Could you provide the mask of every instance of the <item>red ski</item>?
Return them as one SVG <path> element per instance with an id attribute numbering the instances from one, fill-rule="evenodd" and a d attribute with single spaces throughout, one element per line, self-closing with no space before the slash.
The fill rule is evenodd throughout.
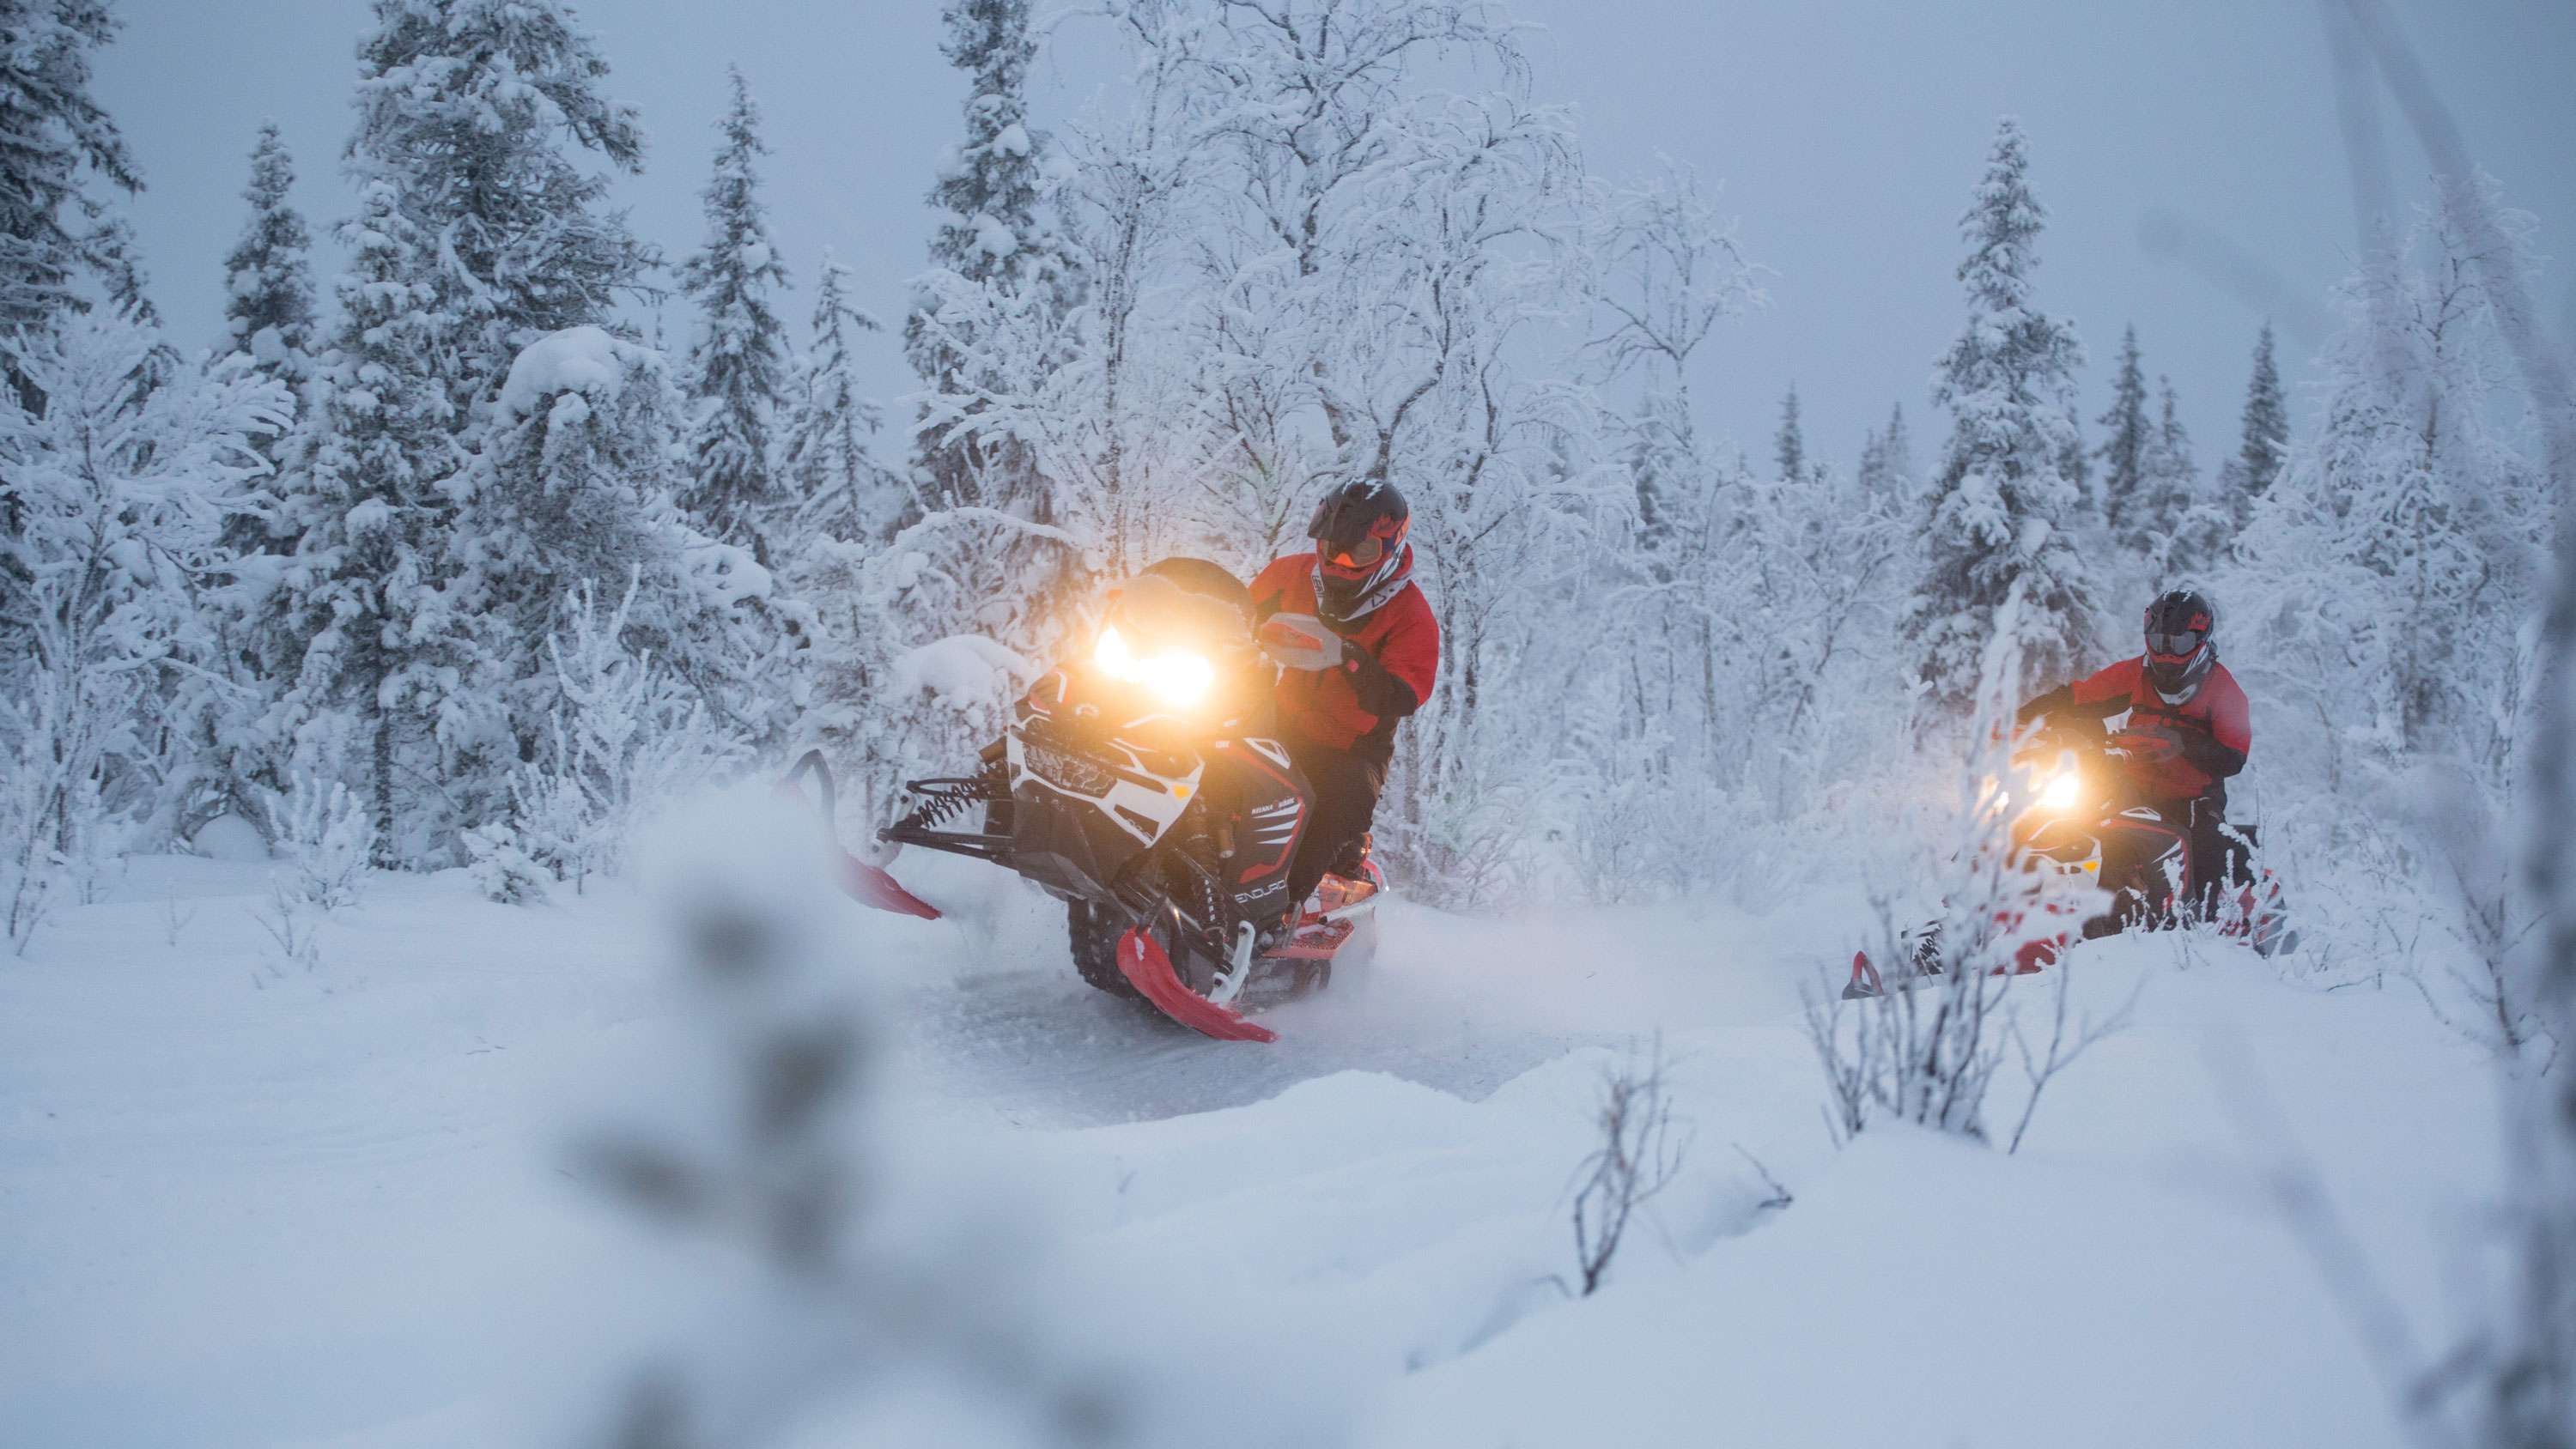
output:
<path id="1" fill-rule="evenodd" d="M 1277 1033 L 1244 1018 L 1228 1006 L 1220 1005 L 1189 990 L 1177 977 L 1173 964 L 1160 945 L 1140 929 L 1130 927 L 1118 941 L 1117 962 L 1124 977 L 1146 999 L 1172 1019 L 1218 1040 L 1275 1042 Z"/>
<path id="2" fill-rule="evenodd" d="M 847 895 L 873 908 L 934 921 L 941 918 L 939 910 L 911 894 L 885 870 L 862 861 L 840 844 L 836 826 L 836 794 L 833 780 L 818 751 L 809 751 L 773 791 L 778 798 L 793 800 L 814 811 L 823 827 L 821 834 L 833 857 L 837 883 Z M 822 798 L 819 806 L 806 796 L 799 782 L 808 773 L 815 775 Z"/>

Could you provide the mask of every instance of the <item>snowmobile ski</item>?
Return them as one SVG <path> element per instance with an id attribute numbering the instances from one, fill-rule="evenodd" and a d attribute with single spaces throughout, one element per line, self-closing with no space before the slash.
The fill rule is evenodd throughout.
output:
<path id="1" fill-rule="evenodd" d="M 859 859 L 839 843 L 836 824 L 836 792 L 833 779 L 818 750 L 809 750 L 773 791 L 780 798 L 794 800 L 814 811 L 823 826 L 822 835 L 834 858 L 836 882 L 850 897 L 877 909 L 933 921 L 942 918 L 938 909 L 914 896 L 884 870 Z M 821 798 L 819 804 L 807 798 L 800 782 L 809 773 L 815 777 Z"/>
<path id="2" fill-rule="evenodd" d="M 1166 951 L 1140 928 L 1130 927 L 1120 939 L 1117 952 L 1118 966 L 1128 982 L 1152 1004 L 1172 1019 L 1214 1039 L 1269 1042 L 1277 1040 L 1276 1032 L 1244 1018 L 1230 1007 L 1215 1003 L 1189 990 L 1178 977 Z"/>

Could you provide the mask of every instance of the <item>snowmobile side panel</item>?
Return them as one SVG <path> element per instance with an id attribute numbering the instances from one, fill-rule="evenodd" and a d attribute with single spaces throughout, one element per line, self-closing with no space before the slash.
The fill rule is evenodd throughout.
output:
<path id="1" fill-rule="evenodd" d="M 1132 927 L 1120 938 L 1117 960 L 1122 973 L 1141 995 L 1172 1019 L 1214 1039 L 1274 1042 L 1277 1035 L 1267 1028 L 1246 1020 L 1229 1007 L 1219 1005 L 1191 991 L 1180 982 L 1170 959 L 1160 945 L 1141 929 Z"/>

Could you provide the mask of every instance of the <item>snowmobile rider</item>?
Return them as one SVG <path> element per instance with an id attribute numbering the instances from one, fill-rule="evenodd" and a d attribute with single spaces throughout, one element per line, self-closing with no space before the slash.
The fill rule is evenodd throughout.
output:
<path id="1" fill-rule="evenodd" d="M 1321 883 L 1333 900 L 1316 899 L 1324 911 L 1363 896 L 1372 817 L 1390 763 L 1396 722 L 1420 708 L 1432 690 L 1439 657 L 1438 622 L 1412 574 L 1408 504 L 1396 489 L 1380 479 L 1337 484 L 1322 500 L 1307 528 L 1316 550 L 1277 558 L 1250 585 L 1262 649 L 1283 667 L 1275 696 L 1281 740 L 1314 792 L 1314 811 L 1289 872 L 1291 898 L 1305 902 Z"/>
<path id="2" fill-rule="evenodd" d="M 2024 726 L 2051 714 L 2102 719 L 2126 711 L 2127 725 L 2109 743 L 2125 752 L 2129 782 L 2139 799 L 2187 836 L 2188 873 L 2181 900 L 2204 912 L 2214 908 L 2217 887 L 2245 868 L 2240 851 L 2223 831 L 2227 780 L 2244 769 L 2251 741 L 2248 697 L 2215 655 L 2216 611 L 2197 591 L 2176 589 L 2161 594 L 2145 611 L 2143 655 L 2120 661 L 2085 679 L 2033 698 L 2017 714 Z M 2127 880 L 2135 867 L 2113 874 L 2119 862 L 2104 861 L 2104 881 Z"/>

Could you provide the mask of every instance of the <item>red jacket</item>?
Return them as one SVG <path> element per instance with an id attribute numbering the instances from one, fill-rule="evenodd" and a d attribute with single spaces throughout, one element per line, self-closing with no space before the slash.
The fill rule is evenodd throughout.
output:
<path id="1" fill-rule="evenodd" d="M 2196 694 L 2181 706 L 2166 705 L 2145 677 L 2143 659 L 2133 657 L 2116 663 L 2069 687 L 2074 705 L 2091 707 L 2082 713 L 2108 715 L 2119 711 L 2100 707 L 2117 702 L 2129 709 L 2129 731 L 2160 723 L 2174 730 L 2181 742 L 2179 751 L 2161 762 L 2130 757 L 2129 774 L 2142 795 L 2155 800 L 2182 800 L 2206 795 L 2243 768 L 2251 740 L 2248 698 L 2223 664 L 2214 665 Z"/>
<path id="2" fill-rule="evenodd" d="M 1439 632 L 1435 616 L 1418 586 L 1408 582 L 1394 597 L 1347 628 L 1335 630 L 1358 648 L 1336 670 L 1283 670 L 1275 695 L 1282 732 L 1293 743 L 1310 743 L 1359 753 L 1383 767 L 1391 758 L 1395 721 L 1416 711 L 1430 695 L 1439 661 Z M 1318 615 L 1313 552 L 1281 557 L 1261 571 L 1250 586 L 1257 621 L 1279 613 Z"/>

